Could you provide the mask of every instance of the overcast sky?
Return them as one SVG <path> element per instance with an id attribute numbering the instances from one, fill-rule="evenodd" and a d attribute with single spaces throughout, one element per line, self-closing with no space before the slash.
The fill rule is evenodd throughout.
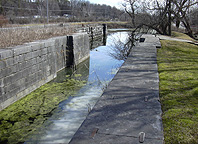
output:
<path id="1" fill-rule="evenodd" d="M 100 4 L 104 4 L 117 7 L 118 9 L 119 7 L 121 2 L 123 2 L 123 0 L 88 0 L 92 3 Z"/>
<path id="2" fill-rule="evenodd" d="M 122 7 L 121 4 L 122 3 L 124 3 L 124 0 L 88 0 L 92 3 L 100 4 L 104 4 L 109 5 L 113 7 L 114 6 L 118 8 Z M 165 0 L 158 0 L 159 2 L 163 2 Z M 153 0 L 144 0 L 147 1 L 151 2 Z"/>

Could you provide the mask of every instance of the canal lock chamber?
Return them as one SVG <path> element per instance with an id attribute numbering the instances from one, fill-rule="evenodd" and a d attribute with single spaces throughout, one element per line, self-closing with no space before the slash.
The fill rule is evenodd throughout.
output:
<path id="1" fill-rule="evenodd" d="M 128 32 L 115 32 L 108 35 L 106 41 L 106 45 L 95 47 L 90 52 L 90 57 L 82 62 L 74 68 L 66 68 L 59 72 L 54 80 L 42 86 L 27 96 L 12 105 L 0 113 L 1 133 L 1 143 L 17 143 L 21 142 L 28 143 L 68 143 L 87 115 L 102 94 L 104 89 L 108 86 L 108 84 L 113 78 L 124 61 L 124 60 L 115 57 L 116 53 L 118 53 L 118 49 L 112 48 L 116 45 L 127 42 Z M 104 41 L 104 38 L 99 40 Z"/>

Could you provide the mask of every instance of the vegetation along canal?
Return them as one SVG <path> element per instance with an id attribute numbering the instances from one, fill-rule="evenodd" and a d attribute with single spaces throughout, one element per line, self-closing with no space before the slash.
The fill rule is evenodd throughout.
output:
<path id="1" fill-rule="evenodd" d="M 46 84 L 27 96 L 0 112 L 0 131 L 1 143 L 23 143 L 27 144 L 31 143 L 68 143 L 87 115 L 98 99 L 102 94 L 104 89 L 108 86 L 108 84 L 113 78 L 124 61 L 122 58 L 119 58 L 119 50 L 115 47 L 122 47 L 128 40 L 128 32 L 115 32 L 108 35 L 105 46 L 100 46 L 90 51 L 90 58 L 78 65 L 75 70 L 69 69 L 65 69 L 60 72 L 59 73 L 56 79 L 47 84 Z"/>

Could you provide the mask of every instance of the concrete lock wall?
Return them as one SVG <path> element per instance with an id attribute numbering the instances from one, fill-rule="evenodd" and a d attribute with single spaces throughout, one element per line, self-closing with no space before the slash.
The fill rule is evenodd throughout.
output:
<path id="1" fill-rule="evenodd" d="M 0 49 L 0 111 L 16 101 L 25 96 L 49 81 L 56 77 L 58 71 L 59 71 L 67 66 L 70 66 L 69 59 L 71 56 L 73 61 L 71 63 L 76 65 L 84 60 L 89 57 L 89 38 L 88 34 L 84 33 L 80 33 L 69 36 L 56 37 L 51 39 L 38 41 L 10 48 L 4 49 Z M 67 54 L 73 54 L 72 56 Z"/>

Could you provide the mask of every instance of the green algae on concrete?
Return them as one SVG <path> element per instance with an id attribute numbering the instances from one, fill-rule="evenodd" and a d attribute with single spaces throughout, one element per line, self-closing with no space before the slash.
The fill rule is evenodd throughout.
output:
<path id="1" fill-rule="evenodd" d="M 75 77 L 66 80 L 60 83 L 56 82 L 51 82 L 44 85 L 39 88 L 30 94 L 18 101 L 13 104 L 7 108 L 0 112 L 0 142 L 1 144 L 10 143 L 21 143 L 25 141 L 25 139 L 43 124 L 58 106 L 58 105 L 61 101 L 66 100 L 69 96 L 73 96 L 77 90 L 84 86 L 85 82 L 85 81 L 75 79 Z M 77 75 L 78 78 L 81 75 Z"/>

